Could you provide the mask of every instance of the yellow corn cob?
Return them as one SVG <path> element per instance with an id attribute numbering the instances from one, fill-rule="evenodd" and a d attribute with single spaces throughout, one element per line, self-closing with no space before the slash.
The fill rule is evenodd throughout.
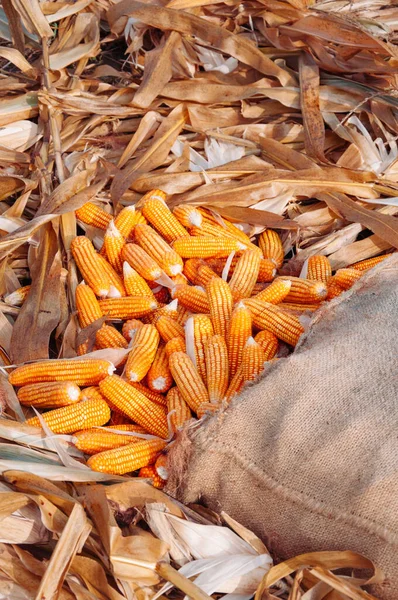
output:
<path id="1" fill-rule="evenodd" d="M 205 237 L 188 237 L 180 238 L 173 243 L 173 247 L 178 254 L 184 258 L 199 258 L 222 257 L 228 257 L 231 252 L 242 250 L 242 244 L 233 239 L 223 238 L 216 238 L 209 236 Z"/>
<path id="2" fill-rule="evenodd" d="M 172 293 L 173 299 L 177 299 L 180 305 L 184 306 L 187 309 L 195 313 L 208 313 L 210 309 L 207 295 L 203 288 L 186 285 L 178 285 L 172 289 Z"/>
<path id="3" fill-rule="evenodd" d="M 157 473 L 162 480 L 166 482 L 169 477 L 168 466 L 168 462 L 167 455 L 165 454 L 160 454 L 157 458 L 155 464 L 155 468 Z"/>
<path id="4" fill-rule="evenodd" d="M 276 274 L 276 269 L 275 265 L 273 261 L 269 259 L 262 259 L 260 262 L 260 267 L 257 282 L 269 282 L 273 280 Z"/>
<path id="5" fill-rule="evenodd" d="M 265 361 L 268 361 L 274 358 L 278 349 L 278 339 L 275 334 L 265 330 L 258 332 L 254 339 L 260 345 L 264 352 Z"/>
<path id="6" fill-rule="evenodd" d="M 243 388 L 245 383 L 243 375 L 243 367 L 241 364 L 240 366 L 231 380 L 231 381 L 227 390 L 225 397 L 226 402 L 230 403 L 233 398 L 241 392 Z"/>
<path id="7" fill-rule="evenodd" d="M 296 277 L 282 277 L 279 279 L 291 281 L 291 287 L 289 293 L 284 299 L 287 302 L 300 304 L 304 304 L 320 302 L 326 298 L 327 292 L 327 285 L 319 281 L 309 281 L 309 280 Z"/>
<path id="8" fill-rule="evenodd" d="M 76 307 L 78 314 L 80 326 L 84 328 L 103 316 L 97 299 L 92 289 L 82 282 L 76 288 L 75 300 L 76 302 Z"/>
<path id="9" fill-rule="evenodd" d="M 250 337 L 246 343 L 242 355 L 242 364 L 243 378 L 245 382 L 256 380 L 263 370 L 265 361 L 265 355 L 261 346 L 255 341 L 253 337 Z"/>
<path id="10" fill-rule="evenodd" d="M 297 317 L 282 310 L 277 306 L 267 303 L 259 301 L 254 298 L 251 298 L 244 301 L 245 306 L 247 306 L 251 312 L 254 326 L 261 330 L 264 329 L 273 333 L 280 339 L 293 346 L 296 345 L 300 337 L 304 333 L 304 329 Z"/>
<path id="11" fill-rule="evenodd" d="M 192 418 L 192 414 L 190 409 L 188 405 L 183 398 L 178 388 L 174 387 L 175 388 L 170 389 L 167 395 L 167 406 L 169 417 L 170 424 L 173 431 L 175 433 L 180 429 Z"/>
<path id="12" fill-rule="evenodd" d="M 384 255 L 368 259 L 358 262 L 350 266 L 350 267 L 363 272 L 367 271 L 372 268 L 377 264 L 378 264 L 390 256 L 391 256 L 391 254 L 388 254 Z"/>
<path id="13" fill-rule="evenodd" d="M 191 315 L 190 311 L 187 310 L 184 306 L 180 305 L 178 305 L 177 310 L 177 315 L 176 320 L 180 325 L 184 326 L 187 320 Z"/>
<path id="14" fill-rule="evenodd" d="M 239 240 L 253 250 L 254 245 L 256 249 L 262 256 L 262 253 L 258 246 L 256 246 L 250 241 L 250 237 L 241 229 L 238 226 L 238 224 L 235 224 L 224 218 L 223 222 L 227 230 L 234 235 L 235 238 Z"/>
<path id="15" fill-rule="evenodd" d="M 216 404 L 222 401 L 228 388 L 229 376 L 228 354 L 227 345 L 223 336 L 219 335 L 215 335 L 210 337 L 205 347 L 205 355 L 207 379 L 207 386 L 210 402 Z"/>
<path id="16" fill-rule="evenodd" d="M 253 249 L 261 255 L 261 250 L 251 242 L 249 237 L 230 223 L 229 222 L 227 227 L 226 220 L 222 220 L 225 226 L 217 223 L 211 223 L 205 222 L 199 227 L 193 227 L 189 230 L 192 236 L 210 236 L 220 238 L 226 238 L 236 240 L 240 246 L 241 251 L 248 248 Z"/>
<path id="17" fill-rule="evenodd" d="M 173 381 L 169 367 L 167 354 L 164 347 L 159 347 L 152 364 L 149 370 L 146 378 L 148 387 L 153 391 L 161 393 L 165 393 L 171 388 Z"/>
<path id="18" fill-rule="evenodd" d="M 162 276 L 162 269 L 145 250 L 136 244 L 129 243 L 124 247 L 122 256 L 124 261 L 125 261 L 141 275 L 146 281 L 154 281 L 158 279 Z"/>
<path id="19" fill-rule="evenodd" d="M 166 396 L 158 392 L 153 391 L 147 387 L 141 382 L 130 382 L 130 385 L 143 394 L 147 398 L 153 402 L 161 406 L 166 406 L 167 404 Z"/>
<path id="20" fill-rule="evenodd" d="M 165 349 L 167 357 L 169 358 L 172 353 L 175 352 L 181 351 L 182 352 L 186 352 L 186 345 L 184 340 L 180 337 L 175 337 L 168 341 L 165 346 Z"/>
<path id="21" fill-rule="evenodd" d="M 110 298 L 117 298 L 126 296 L 126 292 L 124 286 L 122 278 L 119 275 L 108 262 L 105 258 L 98 254 L 98 259 L 101 264 L 104 271 L 107 275 L 109 279 L 110 285 L 110 290 L 107 297 Z"/>
<path id="22" fill-rule="evenodd" d="M 202 217 L 204 224 L 209 224 L 214 226 L 219 227 L 233 234 L 235 238 L 241 240 L 245 244 L 251 244 L 250 239 L 245 233 L 234 224 L 213 211 L 211 211 L 202 207 L 197 207 Z"/>
<path id="23" fill-rule="evenodd" d="M 136 225 L 140 223 L 146 223 L 146 220 L 140 211 L 136 210 L 134 206 L 127 206 L 121 210 L 115 219 L 115 225 L 125 239 L 128 239 L 133 231 Z"/>
<path id="24" fill-rule="evenodd" d="M 19 400 L 22 405 L 33 406 L 43 408 L 55 408 L 65 406 L 76 403 L 80 400 L 80 389 L 75 383 L 64 381 L 62 382 L 52 382 L 31 384 L 20 388 L 17 395 Z"/>
<path id="25" fill-rule="evenodd" d="M 335 274 L 333 279 L 335 283 L 345 290 L 350 288 L 363 276 L 363 272 L 356 269 L 350 268 L 338 269 Z"/>
<path id="26" fill-rule="evenodd" d="M 145 296 L 149 297 L 153 299 L 154 297 L 153 293 L 151 289 L 148 285 L 144 278 L 132 267 L 131 267 L 126 260 L 123 264 L 123 276 L 125 289 L 128 296 Z"/>
<path id="27" fill-rule="evenodd" d="M 123 272 L 122 271 L 122 266 L 123 262 L 122 257 L 122 253 L 123 249 L 126 244 L 125 239 L 115 225 L 114 221 L 112 219 L 105 233 L 104 240 L 104 246 L 107 258 L 112 267 L 119 273 Z"/>
<path id="28" fill-rule="evenodd" d="M 220 278 L 213 278 L 207 285 L 206 289 L 209 301 L 210 310 L 210 314 L 215 334 L 223 335 L 225 339 L 229 329 L 233 306 L 233 299 L 231 290 L 227 282 Z"/>
<path id="29" fill-rule="evenodd" d="M 148 225 L 140 224 L 135 227 L 135 238 L 139 245 L 151 256 L 167 275 L 174 276 L 182 272 L 183 267 L 183 263 L 182 259 L 172 247 L 168 245 L 166 241 L 153 229 Z"/>
<path id="30" fill-rule="evenodd" d="M 314 255 L 309 258 L 308 261 L 307 279 L 312 280 L 321 281 L 326 284 L 332 275 L 332 268 L 329 260 L 326 256 L 320 255 Z"/>
<path id="31" fill-rule="evenodd" d="M 187 231 L 176 217 L 170 210 L 165 202 L 166 194 L 160 190 L 153 190 L 152 192 L 148 192 L 141 201 L 142 202 L 142 211 L 144 216 L 147 220 L 158 232 L 166 242 L 170 243 L 183 236 L 187 236 Z"/>
<path id="32" fill-rule="evenodd" d="M 53 433 L 60 434 L 66 434 L 73 433 L 79 430 L 103 425 L 110 420 L 110 410 L 108 404 L 102 399 L 89 399 L 78 403 L 53 410 L 43 414 L 41 416 Z M 40 421 L 37 416 L 27 420 L 26 424 L 37 427 L 41 427 Z"/>
<path id="33" fill-rule="evenodd" d="M 328 291 L 327 300 L 330 300 L 342 294 L 345 290 L 337 284 L 333 276 L 329 281 L 328 284 Z"/>
<path id="34" fill-rule="evenodd" d="M 31 285 L 27 285 L 17 289 L 13 292 L 9 294 L 4 297 L 4 301 L 7 305 L 12 306 L 21 306 L 25 300 L 30 290 Z"/>
<path id="35" fill-rule="evenodd" d="M 108 360 L 92 359 L 53 359 L 29 364 L 16 368 L 9 376 L 10 383 L 15 386 L 21 386 L 34 383 L 64 381 L 72 381 L 81 386 L 89 386 L 97 384 L 102 379 L 114 371 L 114 366 Z"/>
<path id="36" fill-rule="evenodd" d="M 261 301 L 268 302 L 272 304 L 278 304 L 284 300 L 289 293 L 292 285 L 290 280 L 287 280 L 278 278 L 269 285 L 269 286 L 255 296 L 256 299 Z"/>
<path id="37" fill-rule="evenodd" d="M 264 258 L 272 260 L 278 269 L 282 266 L 284 259 L 284 252 L 282 242 L 279 236 L 275 230 L 268 229 L 261 233 L 258 240 L 260 248 L 263 254 Z"/>
<path id="38" fill-rule="evenodd" d="M 98 386 L 90 386 L 81 390 L 80 400 L 97 399 L 104 399 L 104 398 L 100 392 Z"/>
<path id="39" fill-rule="evenodd" d="M 252 250 L 244 251 L 238 261 L 229 284 L 234 301 L 237 301 L 246 297 L 250 297 L 255 284 L 257 280 L 260 267 L 260 261 L 261 259 L 259 253 Z"/>
<path id="40" fill-rule="evenodd" d="M 185 339 L 185 333 L 183 328 L 177 321 L 170 317 L 164 315 L 155 320 L 155 325 L 163 341 L 167 343 L 167 342 L 176 337 L 181 337 L 179 338 Z"/>
<path id="41" fill-rule="evenodd" d="M 145 466 L 140 468 L 138 475 L 138 477 L 143 478 L 150 479 L 153 487 L 158 489 L 162 489 L 165 485 L 165 480 L 161 478 L 156 469 L 155 465 L 151 465 L 149 466 Z"/>
<path id="42" fill-rule="evenodd" d="M 137 442 L 118 448 L 99 453 L 89 458 L 87 465 L 94 471 L 120 475 L 131 472 L 153 463 L 160 451 L 164 449 L 167 443 L 162 440 L 152 439 L 154 440 L 144 440 Z"/>
<path id="43" fill-rule="evenodd" d="M 130 381 L 137 382 L 142 380 L 148 372 L 152 363 L 153 363 L 159 343 L 159 334 L 156 328 L 152 325 L 147 324 L 138 330 L 134 338 L 132 348 L 128 355 L 125 370 L 126 377 Z"/>
<path id="44" fill-rule="evenodd" d="M 210 279 L 217 277 L 217 273 L 215 273 L 203 259 L 199 258 L 191 258 L 185 262 L 183 271 L 184 275 L 188 278 L 191 283 L 205 287 Z"/>
<path id="45" fill-rule="evenodd" d="M 310 311 L 313 312 L 319 308 L 320 307 L 319 303 L 307 304 L 299 304 L 293 303 L 283 302 L 279 304 L 280 308 L 293 312 L 301 314 L 302 313 L 306 311 Z"/>
<path id="46" fill-rule="evenodd" d="M 123 325 L 122 330 L 122 334 L 127 341 L 129 342 L 135 337 L 136 333 L 143 325 L 143 323 L 137 319 L 128 319 Z"/>
<path id="47" fill-rule="evenodd" d="M 100 390 L 107 400 L 109 401 L 133 421 L 143 427 L 150 433 L 162 438 L 167 438 L 168 434 L 167 418 L 165 410 L 163 407 L 153 402 L 127 382 L 115 375 L 105 378 L 100 384 Z"/>
<path id="48" fill-rule="evenodd" d="M 131 319 L 144 316 L 150 313 L 157 308 L 157 304 L 156 300 L 146 297 L 129 296 L 121 298 L 111 298 L 103 300 L 99 302 L 103 316 L 108 316 L 114 319 Z"/>
<path id="49" fill-rule="evenodd" d="M 209 414 L 213 414 L 218 411 L 219 411 L 221 407 L 221 403 L 205 402 L 207 403 L 203 403 L 198 407 L 197 411 L 197 415 L 198 419 L 201 419 L 206 413 Z"/>
<path id="50" fill-rule="evenodd" d="M 170 356 L 169 361 L 170 368 L 172 375 L 183 398 L 191 409 L 195 411 L 202 402 L 208 402 L 209 398 L 208 393 L 199 374 L 191 360 L 187 354 L 182 352 L 175 352 Z"/>
<path id="51" fill-rule="evenodd" d="M 76 351 L 77 352 L 77 356 L 82 356 L 90 352 L 97 350 L 98 349 L 94 344 L 91 348 L 91 344 L 87 341 L 80 344 L 79 345 Z"/>
<path id="52" fill-rule="evenodd" d="M 191 205 L 187 204 L 183 204 L 178 206 L 174 208 L 173 213 L 178 220 L 184 227 L 189 228 L 196 226 L 196 227 L 200 227 L 202 223 L 203 218 L 196 206 Z"/>
<path id="53" fill-rule="evenodd" d="M 76 438 L 75 445 L 77 448 L 86 454 L 91 455 L 123 446 L 143 440 L 142 439 L 128 434 L 121 434 L 112 432 L 105 429 L 100 429 L 92 428 L 75 432 L 74 437 Z M 144 429 L 137 425 L 130 426 L 136 428 L 138 433 L 145 433 Z M 122 425 L 118 426 L 114 426 L 110 429 L 118 430 Z M 132 432 L 134 430 L 128 430 Z"/>
<path id="54" fill-rule="evenodd" d="M 158 309 L 153 313 L 154 318 L 155 322 L 159 317 L 163 316 L 166 316 L 172 318 L 172 319 L 177 321 L 178 315 L 178 300 L 172 300 L 170 303 Z"/>
<path id="55" fill-rule="evenodd" d="M 228 351 L 230 372 L 230 376 L 233 377 L 237 371 L 242 361 L 242 357 L 243 349 L 248 339 L 252 334 L 252 319 L 250 311 L 243 303 L 236 304 L 236 306 L 232 314 L 228 336 Z"/>
<path id="56" fill-rule="evenodd" d="M 110 348 L 128 348 L 128 343 L 121 333 L 116 329 L 112 326 L 104 324 L 96 333 L 96 345 L 99 349 Z"/>
<path id="57" fill-rule="evenodd" d="M 112 218 L 112 216 L 98 206 L 90 202 L 87 202 L 79 209 L 75 211 L 76 218 L 84 223 L 100 229 L 106 230 Z"/>
<path id="58" fill-rule="evenodd" d="M 205 355 L 205 348 L 208 341 L 214 334 L 213 325 L 210 318 L 206 315 L 195 314 L 187 320 L 186 327 L 186 334 L 187 344 L 189 344 L 189 333 L 193 338 L 193 348 L 196 368 L 204 383 L 207 384 L 207 379 Z"/>
<path id="59" fill-rule="evenodd" d="M 100 257 L 95 250 L 90 240 L 83 236 L 78 236 L 71 242 L 71 250 L 76 263 L 85 281 L 93 290 L 96 295 L 100 297 L 104 297 L 108 295 L 110 291 L 110 285 L 109 274 L 105 271 Z"/>

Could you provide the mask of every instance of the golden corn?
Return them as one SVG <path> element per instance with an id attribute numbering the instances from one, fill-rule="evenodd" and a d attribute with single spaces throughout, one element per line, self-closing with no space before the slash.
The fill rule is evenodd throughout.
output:
<path id="1" fill-rule="evenodd" d="M 153 299 L 154 297 L 153 292 L 149 286 L 144 278 L 132 267 L 131 267 L 127 261 L 124 261 L 123 266 L 123 277 L 125 289 L 128 296 L 145 296 L 149 297 Z"/>
<path id="2" fill-rule="evenodd" d="M 187 236 L 187 237 L 180 238 L 173 243 L 174 250 L 183 258 L 200 258 L 223 257 L 227 257 L 234 251 L 242 251 L 242 244 L 233 239 L 225 238 L 217 238 L 209 236 L 191 237 Z"/>
<path id="3" fill-rule="evenodd" d="M 255 296 L 256 299 L 264 302 L 268 302 L 272 304 L 278 304 L 283 301 L 290 292 L 291 286 L 291 281 L 279 278 L 278 278 L 269 285 L 269 286 Z"/>
<path id="4" fill-rule="evenodd" d="M 167 418 L 165 410 L 162 406 L 154 403 L 131 385 L 118 376 L 114 375 L 106 378 L 100 384 L 100 390 L 107 400 L 109 401 L 133 421 L 143 427 L 150 433 L 162 438 L 168 438 L 168 433 Z"/>
<path id="5" fill-rule="evenodd" d="M 171 428 L 175 434 L 180 429 L 192 418 L 192 414 L 190 408 L 183 398 L 180 391 L 177 387 L 172 387 L 167 394 L 167 407 Z"/>
<path id="6" fill-rule="evenodd" d="M 121 210 L 115 219 L 115 225 L 125 239 L 128 239 L 132 233 L 136 225 L 140 223 L 146 223 L 146 220 L 140 211 L 136 210 L 134 206 L 127 206 Z"/>
<path id="7" fill-rule="evenodd" d="M 170 303 L 158 309 L 153 313 L 155 322 L 159 317 L 163 316 L 167 316 L 177 321 L 178 315 L 178 300 L 172 300 Z"/>
<path id="8" fill-rule="evenodd" d="M 233 377 L 237 371 L 242 361 L 242 357 L 243 349 L 247 341 L 252 334 L 252 318 L 249 309 L 242 303 L 238 303 L 234 309 L 231 319 L 228 334 L 228 352 L 229 360 L 230 376 Z"/>
<path id="9" fill-rule="evenodd" d="M 95 250 L 93 245 L 89 239 L 83 236 L 78 236 L 71 242 L 71 250 L 76 263 L 85 281 L 93 290 L 96 295 L 100 297 L 106 297 L 110 291 L 110 283 L 109 274 L 105 271 L 100 257 Z"/>
<path id="10" fill-rule="evenodd" d="M 147 398 L 153 402 L 161 406 L 166 406 L 167 404 L 166 396 L 158 392 L 154 391 L 150 389 L 145 385 L 141 382 L 130 382 L 130 385 L 143 394 Z"/>
<path id="11" fill-rule="evenodd" d="M 31 285 L 27 285 L 17 289 L 4 297 L 4 301 L 7 305 L 12 306 L 21 306 L 25 300 L 30 290 Z"/>
<path id="12" fill-rule="evenodd" d="M 183 306 L 182 305 L 178 305 L 177 310 L 177 315 L 176 320 L 180 325 L 184 326 L 187 320 L 191 315 L 190 311 Z"/>
<path id="13" fill-rule="evenodd" d="M 202 402 L 208 402 L 209 398 L 208 393 L 200 376 L 192 361 L 186 353 L 180 352 L 176 352 L 170 355 L 169 362 L 170 368 L 172 375 L 183 398 L 191 409 L 195 411 Z"/>
<path id="14" fill-rule="evenodd" d="M 293 303 L 304 304 L 320 302 L 326 298 L 327 294 L 327 288 L 326 284 L 320 281 L 311 281 L 297 277 L 281 277 L 282 280 L 289 280 L 291 283 L 291 287 L 289 293 L 285 296 L 284 301 Z"/>
<path id="15" fill-rule="evenodd" d="M 350 267 L 363 272 L 367 271 L 375 266 L 390 256 L 391 256 L 391 254 L 387 254 L 385 255 L 384 255 L 360 261 L 350 266 Z"/>
<path id="16" fill-rule="evenodd" d="M 75 445 L 77 448 L 86 454 L 91 455 L 123 446 L 140 441 L 143 439 L 135 436 L 127 434 L 121 434 L 106 430 L 106 429 L 93 428 L 75 432 L 74 437 L 76 438 Z M 145 433 L 145 431 L 140 425 L 133 425 L 130 426 L 136 429 L 138 433 Z M 118 430 L 118 425 L 111 428 L 112 429 Z M 130 430 L 129 431 L 134 432 L 134 430 Z"/>
<path id="17" fill-rule="evenodd" d="M 247 306 L 251 312 L 254 326 L 263 331 L 263 329 L 275 334 L 278 338 L 293 346 L 296 345 L 300 337 L 304 333 L 304 329 L 297 317 L 282 310 L 277 306 L 259 301 L 254 298 L 251 298 L 244 301 L 245 306 Z"/>
<path id="18" fill-rule="evenodd" d="M 231 380 L 225 396 L 225 399 L 229 404 L 233 398 L 241 392 L 243 388 L 245 383 L 243 375 L 243 365 L 240 366 Z"/>
<path id="19" fill-rule="evenodd" d="M 268 282 L 273 281 L 276 274 L 276 267 L 274 262 L 270 259 L 265 258 L 260 260 L 260 266 L 257 281 L 260 282 Z"/>
<path id="20" fill-rule="evenodd" d="M 114 369 L 113 364 L 106 360 L 94 359 L 56 359 L 50 360 L 42 361 L 18 367 L 9 374 L 9 382 L 15 386 L 21 386 L 34 383 L 64 381 L 72 381 L 80 386 L 88 386 L 95 385 L 105 377 L 113 373 Z"/>
<path id="21" fill-rule="evenodd" d="M 242 355 L 242 364 L 243 378 L 245 382 L 250 381 L 255 381 L 264 369 L 265 357 L 264 352 L 261 346 L 255 341 L 253 337 L 250 337 L 246 343 Z"/>
<path id="22" fill-rule="evenodd" d="M 104 398 L 100 392 L 98 386 L 90 386 L 81 390 L 80 400 L 97 399 L 104 399 Z"/>
<path id="23" fill-rule="evenodd" d="M 215 334 L 223 335 L 225 339 L 228 333 L 233 306 L 233 299 L 231 290 L 227 282 L 220 278 L 213 278 L 207 285 L 206 289 L 208 297 L 210 309 L 210 314 Z"/>
<path id="24" fill-rule="evenodd" d="M 278 348 L 278 339 L 276 335 L 266 330 L 258 332 L 254 339 L 260 345 L 264 352 L 265 361 L 268 361 L 274 358 L 277 352 Z"/>
<path id="25" fill-rule="evenodd" d="M 363 276 L 363 272 L 356 269 L 350 268 L 338 269 L 335 274 L 333 279 L 335 283 L 345 290 L 350 288 Z"/>
<path id="26" fill-rule="evenodd" d="M 152 257 L 142 248 L 139 245 L 130 243 L 125 245 L 122 255 L 123 260 L 125 261 L 141 275 L 145 280 L 152 281 L 159 279 L 162 275 L 162 270 Z"/>
<path id="27" fill-rule="evenodd" d="M 341 286 L 337 284 L 334 277 L 333 277 L 329 280 L 328 285 L 328 289 L 327 300 L 330 300 L 340 295 L 345 291 Z"/>
<path id="28" fill-rule="evenodd" d="M 210 318 L 206 315 L 196 314 L 188 319 L 185 327 L 186 333 L 186 345 L 193 344 L 193 354 L 195 359 L 194 363 L 196 368 L 204 383 L 207 384 L 207 377 L 205 355 L 205 348 L 208 341 L 214 334 L 213 325 Z"/>
<path id="29" fill-rule="evenodd" d="M 112 348 L 128 348 L 128 343 L 121 333 L 114 327 L 109 325 L 104 324 L 96 333 L 96 345 L 99 349 Z"/>
<path id="30" fill-rule="evenodd" d="M 126 244 L 125 238 L 123 236 L 117 228 L 113 220 L 112 219 L 105 233 L 104 240 L 104 247 L 106 254 L 108 260 L 111 265 L 118 273 L 122 273 L 122 266 L 123 262 L 122 257 L 122 253 L 123 249 Z"/>
<path id="31" fill-rule="evenodd" d="M 310 311 L 313 312 L 319 308 L 319 303 L 307 304 L 301 304 L 295 303 L 283 302 L 279 304 L 280 308 L 293 312 L 299 313 L 300 314 L 306 311 Z"/>
<path id="32" fill-rule="evenodd" d="M 144 316 L 150 313 L 157 308 L 157 302 L 153 298 L 137 296 L 129 296 L 121 298 L 111 298 L 103 300 L 99 302 L 103 316 L 107 316 L 114 319 L 131 319 Z"/>
<path id="33" fill-rule="evenodd" d="M 268 229 L 261 233 L 258 240 L 259 246 L 263 254 L 264 258 L 272 260 L 277 268 L 278 269 L 283 265 L 284 257 L 284 252 L 282 242 L 279 236 L 275 230 Z"/>
<path id="34" fill-rule="evenodd" d="M 138 382 L 142 380 L 148 372 L 154 360 L 159 343 L 159 334 L 156 328 L 152 325 L 148 324 L 139 329 L 136 334 L 133 341 L 132 348 L 128 355 L 125 370 L 126 377 L 129 381 Z"/>
<path id="35" fill-rule="evenodd" d="M 182 352 L 186 352 L 186 345 L 184 339 L 180 337 L 175 337 L 168 341 L 165 346 L 165 349 L 167 357 L 169 358 L 172 353 L 175 352 L 181 351 Z"/>
<path id="36" fill-rule="evenodd" d="M 166 194 L 160 190 L 154 190 L 149 192 L 141 199 L 142 205 L 142 213 L 147 220 L 158 232 L 162 236 L 166 242 L 170 243 L 183 236 L 187 236 L 187 231 L 176 217 L 170 210 L 165 202 Z"/>
<path id="37" fill-rule="evenodd" d="M 179 305 L 183 306 L 190 311 L 196 313 L 208 313 L 210 309 L 207 295 L 203 288 L 186 285 L 178 285 L 172 289 L 172 293 L 173 299 L 178 299 Z"/>
<path id="38" fill-rule="evenodd" d="M 214 335 L 209 338 L 205 347 L 205 355 L 207 379 L 207 386 L 210 402 L 216 404 L 222 401 L 228 388 L 229 376 L 228 352 L 226 342 L 223 336 L 219 335 Z"/>
<path id="39" fill-rule="evenodd" d="M 214 277 L 217 277 L 217 273 L 211 269 L 207 263 L 203 259 L 199 258 L 192 258 L 185 261 L 183 273 L 189 280 L 192 284 L 201 286 L 206 288 L 208 281 Z"/>
<path id="40" fill-rule="evenodd" d="M 144 440 L 121 447 L 96 454 L 90 457 L 87 464 L 92 470 L 112 474 L 123 474 L 131 472 L 154 463 L 159 452 L 165 448 L 166 444 L 163 440 L 152 439 L 154 440 Z"/>
<path id="41" fill-rule="evenodd" d="M 75 211 L 76 218 L 84 223 L 100 229 L 106 230 L 112 218 L 112 216 L 97 205 L 91 202 L 87 202 L 79 209 Z"/>
<path id="42" fill-rule="evenodd" d="M 143 324 L 140 320 L 136 319 L 128 319 L 123 325 L 122 330 L 122 334 L 125 339 L 129 342 L 135 337 L 136 333 L 143 325 Z"/>
<path id="43" fill-rule="evenodd" d="M 110 288 L 107 298 L 117 298 L 126 296 L 126 293 L 122 279 L 116 271 L 108 262 L 104 257 L 98 254 L 98 259 L 102 266 L 103 271 L 107 274 L 110 284 Z"/>
<path id="44" fill-rule="evenodd" d="M 135 238 L 138 243 L 156 262 L 167 275 L 174 276 L 182 272 L 183 267 L 183 263 L 182 259 L 172 247 L 168 245 L 166 241 L 153 229 L 148 225 L 140 224 L 135 227 Z"/>
<path id="45" fill-rule="evenodd" d="M 320 255 L 314 255 L 309 258 L 308 261 L 307 279 L 310 280 L 322 281 L 323 283 L 327 284 L 329 280 L 332 275 L 332 269 L 331 264 L 329 260 L 326 256 Z"/>
<path id="46" fill-rule="evenodd" d="M 150 479 L 153 487 L 157 489 L 162 489 L 165 485 L 165 479 L 161 478 L 156 469 L 156 465 L 145 466 L 140 468 L 138 475 L 139 478 L 143 478 Z"/>
<path id="47" fill-rule="evenodd" d="M 75 383 L 66 381 L 60 382 L 50 382 L 27 385 L 19 389 L 17 394 L 19 400 L 22 405 L 44 408 L 55 408 L 65 406 L 76 403 L 80 400 L 80 389 Z"/>
<path id="48" fill-rule="evenodd" d="M 175 276 L 171 277 L 171 281 L 172 280 L 174 285 L 172 286 L 174 287 L 178 285 L 188 285 L 188 280 L 184 274 L 182 273 L 180 273 Z"/>
<path id="49" fill-rule="evenodd" d="M 97 299 L 92 289 L 82 281 L 76 288 L 75 301 L 80 325 L 83 329 L 103 316 Z"/>
<path id="50" fill-rule="evenodd" d="M 176 337 L 181 337 L 179 338 L 185 339 L 185 334 L 184 329 L 177 321 L 170 317 L 164 315 L 155 320 L 155 326 L 159 333 L 163 341 L 167 343 L 167 342 Z"/>
<path id="51" fill-rule="evenodd" d="M 178 220 L 184 227 L 189 228 L 196 226 L 196 227 L 200 227 L 202 223 L 203 218 L 197 207 L 192 205 L 187 204 L 183 204 L 178 206 L 174 208 L 173 213 Z"/>
<path id="52" fill-rule="evenodd" d="M 110 410 L 108 404 L 102 399 L 89 399 L 78 403 L 53 410 L 43 414 L 41 416 L 53 433 L 60 434 L 66 434 L 73 433 L 79 430 L 103 425 L 109 421 L 110 417 Z M 37 416 L 27 420 L 26 424 L 37 427 L 41 427 L 40 421 Z"/>
<path id="53" fill-rule="evenodd" d="M 258 252 L 252 250 L 248 250 L 243 252 L 237 263 L 229 283 L 234 302 L 246 297 L 250 297 L 255 284 L 257 280 L 260 267 L 260 262 L 261 258 Z"/>
<path id="54" fill-rule="evenodd" d="M 169 367 L 169 360 L 165 349 L 163 346 L 158 348 L 154 360 L 147 374 L 147 378 L 146 379 L 148 387 L 153 391 L 161 393 L 167 392 L 171 387 L 173 383 L 173 379 Z"/>
<path id="55" fill-rule="evenodd" d="M 209 414 L 213 414 L 218 411 L 219 411 L 221 407 L 221 403 L 205 402 L 207 403 L 203 403 L 198 407 L 197 411 L 197 415 L 198 419 L 201 419 L 206 413 Z"/>

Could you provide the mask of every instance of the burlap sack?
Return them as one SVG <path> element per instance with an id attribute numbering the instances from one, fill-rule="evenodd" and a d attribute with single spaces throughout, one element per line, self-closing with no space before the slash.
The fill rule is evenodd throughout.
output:
<path id="1" fill-rule="evenodd" d="M 286 558 L 308 551 L 350 549 L 364 554 L 376 562 L 387 576 L 386 583 L 371 590 L 382 599 L 398 599 L 398 253 L 372 270 L 352 289 L 325 306 L 313 320 L 306 336 L 291 356 L 280 360 L 269 368 L 262 381 L 249 389 L 222 414 L 207 420 L 202 426 L 191 432 L 190 456 L 186 468 L 182 468 L 184 444 L 177 445 L 174 456 L 177 466 L 170 487 L 183 502 L 201 501 L 215 510 L 222 509 L 258 534 L 280 558 Z"/>

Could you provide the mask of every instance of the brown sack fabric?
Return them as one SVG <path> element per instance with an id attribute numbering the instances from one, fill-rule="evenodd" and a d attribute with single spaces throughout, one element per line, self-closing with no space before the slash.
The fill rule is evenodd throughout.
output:
<path id="1" fill-rule="evenodd" d="M 398 594 L 398 256 L 394 255 L 368 273 L 349 291 L 325 306 L 314 319 L 306 336 L 292 355 L 271 365 L 260 383 L 252 386 L 222 414 L 208 420 L 192 433 L 188 466 L 173 475 L 170 488 L 184 502 L 201 501 L 215 510 L 223 510 L 262 537 L 278 557 L 287 558 L 307 551 L 324 550 L 352 550 L 365 554 L 384 571 L 387 581 L 371 590 L 380 598 L 397 600 Z M 176 445 L 171 462 L 182 460 L 183 447 Z"/>

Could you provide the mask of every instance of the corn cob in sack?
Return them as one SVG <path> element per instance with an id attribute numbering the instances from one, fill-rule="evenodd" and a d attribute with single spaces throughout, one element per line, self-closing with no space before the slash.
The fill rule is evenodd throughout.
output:
<path id="1" fill-rule="evenodd" d="M 319 550 L 354 550 L 371 558 L 384 573 L 385 581 L 369 589 L 382 600 L 396 600 L 398 585 L 398 380 L 396 369 L 398 350 L 398 327 L 396 315 L 398 304 L 398 256 L 394 255 L 373 268 L 352 288 L 320 308 L 293 354 L 268 365 L 260 382 L 250 386 L 222 412 L 205 419 L 202 426 L 183 433 L 170 452 L 168 491 L 185 503 L 201 501 L 214 510 L 223 510 L 262 537 L 275 555 L 281 558 L 289 558 L 301 553 Z"/>

